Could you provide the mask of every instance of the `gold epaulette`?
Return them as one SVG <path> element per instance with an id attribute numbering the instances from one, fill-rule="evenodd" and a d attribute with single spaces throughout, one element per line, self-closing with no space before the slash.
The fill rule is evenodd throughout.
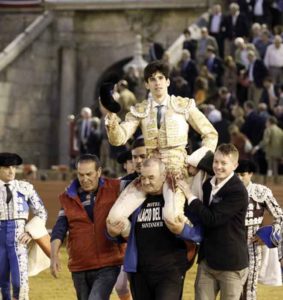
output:
<path id="1" fill-rule="evenodd" d="M 196 106 L 195 103 L 194 99 L 192 99 L 180 97 L 171 96 L 171 103 L 174 110 L 179 113 L 184 113 L 188 112 L 188 110 Z"/>
<path id="2" fill-rule="evenodd" d="M 146 100 L 142 101 L 144 102 L 138 103 L 134 106 L 131 106 L 130 111 L 134 116 L 140 118 L 144 118 L 148 116 L 150 108 L 150 102 Z"/>

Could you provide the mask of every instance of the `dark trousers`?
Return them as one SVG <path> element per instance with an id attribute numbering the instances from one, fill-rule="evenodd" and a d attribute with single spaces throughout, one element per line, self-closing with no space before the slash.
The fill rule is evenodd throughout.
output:
<path id="1" fill-rule="evenodd" d="M 100 269 L 83 271 L 79 272 L 73 272 L 72 277 L 74 284 L 78 300 L 109 300 L 112 290 L 115 284 L 120 271 L 120 266 L 116 266 L 112 267 L 105 267 Z"/>
<path id="2" fill-rule="evenodd" d="M 130 273 L 129 276 L 130 286 L 133 299 L 134 300 L 178 300 L 182 298 L 183 287 L 185 278 L 186 270 L 181 270 L 176 269 L 174 270 L 169 270 L 164 272 L 164 270 L 151 272 L 150 271 L 144 272 Z"/>

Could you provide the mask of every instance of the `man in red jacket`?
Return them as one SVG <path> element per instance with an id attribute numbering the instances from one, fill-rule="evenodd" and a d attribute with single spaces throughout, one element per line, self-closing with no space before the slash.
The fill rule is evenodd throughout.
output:
<path id="1" fill-rule="evenodd" d="M 115 179 L 107 179 L 101 177 L 101 167 L 98 159 L 95 155 L 87 154 L 83 154 L 79 159 L 77 163 L 77 177 L 59 198 L 61 206 L 56 223 L 52 231 L 51 244 L 51 273 L 56 279 L 60 270 L 59 251 L 66 235 L 69 231 L 67 247 L 69 258 L 68 268 L 71 272 L 78 299 L 83 300 L 108 300 L 120 270 L 124 254 L 124 247 L 107 239 L 105 234 L 106 228 L 105 222 L 110 209 L 117 198 L 120 190 L 120 181 Z"/>

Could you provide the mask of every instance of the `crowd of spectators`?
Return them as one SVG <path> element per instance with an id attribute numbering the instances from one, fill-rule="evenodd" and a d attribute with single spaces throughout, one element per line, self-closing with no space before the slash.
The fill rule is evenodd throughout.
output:
<path id="1" fill-rule="evenodd" d="M 200 27 L 200 35 L 199 39 L 193 39 L 190 30 L 186 28 L 183 33 L 184 37 L 182 54 L 178 63 L 174 66 L 170 65 L 170 83 L 169 93 L 178 96 L 194 98 L 198 106 L 213 124 L 219 134 L 219 143 L 233 142 L 238 149 L 241 157 L 252 159 L 257 165 L 259 173 L 273 175 L 282 174 L 283 170 L 282 162 L 283 150 L 275 152 L 275 147 L 283 148 L 283 45 L 282 41 L 283 35 L 283 1 L 279 0 L 271 1 L 252 1 L 240 0 L 226 3 L 228 7 L 227 11 L 223 13 L 221 4 L 215 4 L 211 7 L 206 26 Z M 124 116 L 129 110 L 129 105 L 143 99 L 135 99 L 135 90 L 139 82 L 139 76 L 133 66 L 116 85 L 117 101 L 121 102 L 122 110 L 119 115 Z M 170 59 L 168 52 L 160 42 L 150 40 L 148 60 L 160 59 L 169 63 Z M 106 137 L 103 128 L 103 122 L 101 117 L 101 124 L 96 123 L 96 127 L 100 127 L 100 140 L 95 142 L 94 147 L 106 146 L 110 149 L 108 154 L 104 149 L 102 156 L 108 155 L 113 163 L 119 153 L 119 149 L 112 149 L 110 145 L 105 145 Z M 103 164 L 117 173 L 121 171 L 117 165 L 109 162 L 108 157 Z M 199 143 L 191 132 L 191 151 L 199 147 Z M 99 148 L 95 153 L 99 155 Z M 103 116 L 103 107 L 100 115 Z"/>

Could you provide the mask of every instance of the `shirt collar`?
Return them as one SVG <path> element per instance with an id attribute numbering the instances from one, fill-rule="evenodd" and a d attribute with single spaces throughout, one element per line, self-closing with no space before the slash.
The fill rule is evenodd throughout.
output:
<path id="1" fill-rule="evenodd" d="M 251 181 L 250 182 L 246 188 L 249 194 L 251 191 L 252 185 L 253 185 Z"/>
<path id="2" fill-rule="evenodd" d="M 212 189 L 215 190 L 215 189 L 219 190 L 234 176 L 234 172 L 232 172 L 227 178 L 217 185 L 216 184 L 216 178 L 214 175 L 210 181 L 211 185 L 212 185 Z"/>
<path id="3" fill-rule="evenodd" d="M 0 185 L 9 184 L 13 184 L 14 180 L 13 180 L 6 182 L 0 179 Z"/>
<path id="4" fill-rule="evenodd" d="M 14 182 L 14 180 L 7 182 L 3 182 L 5 181 L 0 180 L 0 185 L 1 187 L 5 185 L 6 184 L 8 184 L 12 186 Z"/>
<path id="5" fill-rule="evenodd" d="M 162 105 L 167 107 L 168 105 L 169 100 L 170 96 L 167 94 L 164 98 L 162 102 L 161 103 L 157 103 L 152 97 L 152 105 L 154 109 L 156 107 Z"/>

